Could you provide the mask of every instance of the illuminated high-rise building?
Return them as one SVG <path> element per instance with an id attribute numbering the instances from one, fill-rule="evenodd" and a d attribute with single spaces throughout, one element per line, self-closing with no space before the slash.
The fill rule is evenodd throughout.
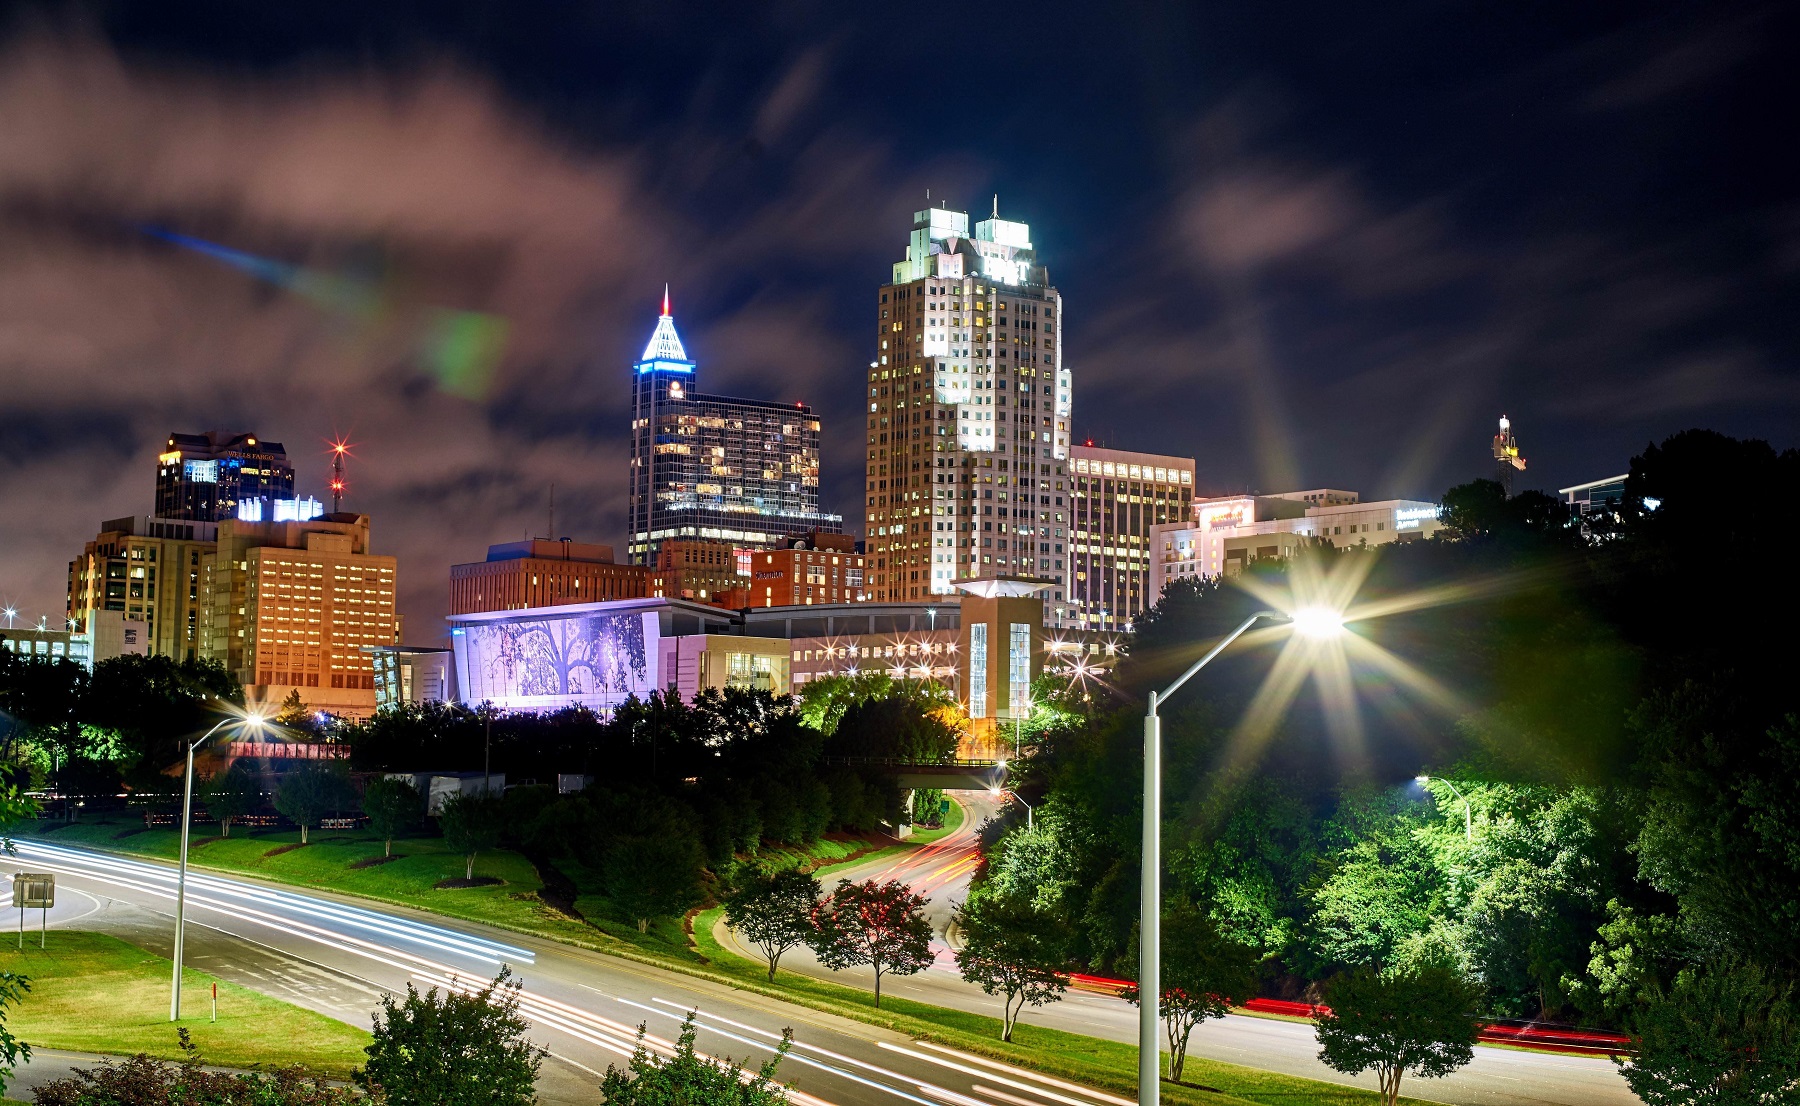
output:
<path id="1" fill-rule="evenodd" d="M 263 440 L 254 434 L 211 431 L 203 434 L 171 434 L 158 460 L 154 517 L 169 520 L 212 522 L 248 515 L 261 521 L 276 518 L 275 501 L 294 501 L 294 471 L 281 444 Z"/>
<path id="2" fill-rule="evenodd" d="M 633 365 L 628 557 L 633 564 L 654 565 L 662 542 L 671 539 L 708 539 L 740 548 L 775 548 L 788 536 L 842 531 L 842 516 L 821 513 L 819 506 L 820 421 L 808 406 L 699 393 L 696 361 L 689 359 L 675 328 L 666 291 L 662 313 L 639 362 Z"/>
<path id="3" fill-rule="evenodd" d="M 84 628 L 95 621 L 95 612 L 119 612 L 126 621 L 144 623 L 144 652 L 180 659 L 194 659 L 198 654 L 203 559 L 214 554 L 218 527 L 216 523 L 148 517 L 127 517 L 103 522 L 96 538 L 86 543 L 80 556 L 70 562 L 65 621 Z"/>
<path id="4" fill-rule="evenodd" d="M 1194 463 L 1193 459 L 1076 445 L 1072 451 L 1072 479 L 1069 599 L 1075 625 L 1088 629 L 1130 632 L 1137 618 L 1157 601 L 1159 593 L 1150 587 L 1153 562 L 1152 527 L 1187 521 L 1194 496 Z"/>
<path id="5" fill-rule="evenodd" d="M 996 212 L 970 229 L 968 214 L 937 206 L 916 212 L 907 252 L 877 294 L 876 356 L 868 368 L 866 530 L 868 589 L 874 602 L 923 600 L 953 593 L 958 580 L 1031 575 L 1052 582 L 1043 596 L 1051 625 L 1068 622 L 1067 597 L 1071 378 L 1062 361 L 1060 296 L 1039 261 L 1026 224 L 999 218 Z"/>
<path id="6" fill-rule="evenodd" d="M 351 716 L 369 716 L 377 707 L 375 672 L 368 647 L 397 645 L 401 628 L 395 612 L 396 558 L 370 553 L 370 517 L 345 511 L 305 520 L 252 522 L 230 519 L 219 523 L 215 551 L 201 557 L 199 655 L 222 663 L 242 684 L 251 702 L 279 703 L 293 690 L 311 708 Z"/>

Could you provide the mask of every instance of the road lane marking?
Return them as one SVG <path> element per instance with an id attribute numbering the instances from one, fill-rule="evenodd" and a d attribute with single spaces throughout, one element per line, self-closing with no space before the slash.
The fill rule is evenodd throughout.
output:
<path id="1" fill-rule="evenodd" d="M 918 1046 L 956 1057 L 979 1065 L 1065 1089 L 1087 1094 L 1116 1106 L 1137 1106 L 1136 1100 L 1121 1097 L 1058 1078 L 954 1050 L 936 1043 L 922 1040 L 913 1042 Z"/>
<path id="2" fill-rule="evenodd" d="M 883 1041 L 878 1043 L 879 1047 L 887 1049 L 976 1077 L 985 1077 L 1037 1096 L 1071 1106 L 1093 1106 L 1088 1100 L 1072 1098 L 1037 1086 L 963 1066 L 944 1059 L 915 1051 Z M 1073 1084 L 1062 1084 L 1099 1099 L 1114 1103 L 1127 1101 Z M 951 1053 L 965 1059 L 973 1059 L 960 1053 Z M 1020 1075 L 1034 1074 L 1019 1070 Z M 1127 1106 L 1137 1106 L 1134 1102 Z"/>

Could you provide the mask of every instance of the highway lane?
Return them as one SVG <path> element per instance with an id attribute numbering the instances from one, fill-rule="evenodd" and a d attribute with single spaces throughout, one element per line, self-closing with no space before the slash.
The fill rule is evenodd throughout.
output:
<path id="1" fill-rule="evenodd" d="M 795 1047 L 779 1069 L 801 1106 L 1127 1106 L 1130 1100 L 1025 1072 L 880 1029 L 581 949 L 410 910 L 189 869 L 188 962 L 195 967 L 354 1024 L 368 1025 L 380 994 L 403 992 L 407 986 L 476 987 L 506 965 L 524 983 L 521 1011 L 532 1023 L 532 1038 L 552 1051 L 539 1091 L 546 1102 L 592 1103 L 600 1073 L 629 1056 L 640 1024 L 648 1026 L 650 1048 L 667 1053 L 687 1011 L 697 1011 L 698 1047 L 704 1053 L 745 1059 L 754 1067 L 771 1055 L 785 1026 L 795 1030 Z M 113 933 L 166 955 L 171 942 L 174 874 L 171 865 L 23 839 L 17 842 L 19 868 L 56 872 L 62 904 L 50 919 L 52 928 L 69 925 Z M 205 996 L 184 995 L 189 1016 L 205 1017 Z"/>
<path id="2" fill-rule="evenodd" d="M 935 964 L 916 976 L 883 978 L 882 992 L 940 1006 L 1000 1016 L 1000 1002 L 962 980 L 954 962 L 955 934 L 947 929 L 956 904 L 963 900 L 979 860 L 978 826 L 1004 801 L 979 792 L 957 792 L 970 814 L 955 833 L 900 857 L 883 858 L 837 872 L 828 880 L 899 879 L 928 897 L 927 915 L 934 924 Z M 1481 1046 L 1470 1066 L 1442 1080 L 1405 1080 L 1403 1090 L 1410 1095 L 1462 1106 L 1637 1106 L 1638 1102 L 1609 1060 Z M 1318 1046 L 1310 1024 L 1232 1014 L 1195 1030 L 1189 1054 L 1282 1073 L 1376 1089 L 1373 1076 L 1350 1078 L 1328 1068 L 1317 1059 Z M 1025 1011 L 1023 1022 L 1130 1043 L 1137 1041 L 1137 1009 L 1110 995 L 1071 989 L 1060 1002 Z M 809 950 L 800 949 L 783 956 L 782 969 L 870 989 L 873 981 L 867 968 L 834 972 L 821 966 Z M 761 957 L 721 923 L 714 929 L 715 939 L 755 961 Z"/>

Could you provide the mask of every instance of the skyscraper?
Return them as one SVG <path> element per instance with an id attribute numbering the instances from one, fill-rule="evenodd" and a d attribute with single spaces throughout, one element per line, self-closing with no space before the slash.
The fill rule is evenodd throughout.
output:
<path id="1" fill-rule="evenodd" d="M 294 471 L 281 444 L 261 440 L 255 434 L 211 431 L 201 434 L 171 434 L 158 459 L 155 516 L 161 519 L 212 522 L 239 517 L 242 503 L 260 503 L 246 511 L 261 520 L 275 518 L 274 501 L 294 499 Z"/>
<path id="2" fill-rule="evenodd" d="M 1000 219 L 996 213 L 969 232 L 968 214 L 937 206 L 917 212 L 904 260 L 893 265 L 892 281 L 878 290 L 876 356 L 868 371 L 866 529 L 870 596 L 877 602 L 917 600 L 952 593 L 956 580 L 1030 574 L 1053 582 L 1045 597 L 1050 612 L 1066 608 L 1068 474 L 1071 380 L 1061 361 L 1061 301 L 1031 243 L 1028 224 Z"/>
<path id="3" fill-rule="evenodd" d="M 654 564 L 662 541 L 673 538 L 704 538 L 747 548 L 774 548 L 785 538 L 815 531 L 842 532 L 842 517 L 819 512 L 819 420 L 807 405 L 714 396 L 697 391 L 697 362 L 690 360 L 676 331 L 665 290 L 662 313 L 640 361 L 633 366 L 633 406 L 629 509 L 629 560 L 636 564 Z"/>

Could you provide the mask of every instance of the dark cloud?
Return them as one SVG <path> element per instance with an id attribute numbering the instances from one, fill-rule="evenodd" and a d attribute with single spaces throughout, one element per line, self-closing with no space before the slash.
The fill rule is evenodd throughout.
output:
<path id="1" fill-rule="evenodd" d="M 869 361 L 873 299 L 926 196 L 1026 220 L 1066 299 L 1065 348 L 1076 377 L 1076 432 L 1110 446 L 1194 455 L 1206 491 L 1325 485 L 1420 497 L 1484 471 L 1493 418 L 1512 415 L 1540 486 L 1614 473 L 1642 443 L 1694 423 L 1791 440 L 1799 247 L 1778 58 L 1786 21 L 1772 9 L 1492 14 L 1318 6 L 1308 19 L 1271 21 L 1262 7 L 1152 5 L 1120 23 L 1050 8 L 1008 32 L 1007 50 L 1031 63 L 997 74 L 902 21 L 805 4 L 606 15 L 584 4 L 418 11 L 318 0 L 304 18 L 202 0 L 175 13 L 121 5 L 85 33 L 15 35 L 0 61 L 0 592 L 31 610 L 60 611 L 64 566 L 101 519 L 148 510 L 154 452 L 167 431 L 249 426 L 286 442 L 308 492 L 323 486 L 325 439 L 344 431 L 358 442 L 348 505 L 373 513 L 378 546 L 399 555 L 410 638 L 437 634 L 448 565 L 545 525 L 550 484 L 564 534 L 621 542 L 627 365 L 641 348 L 665 280 L 706 389 L 811 403 L 825 416 L 825 503 L 860 526 L 862 367 Z M 281 287 L 134 229 L 149 222 L 302 268 L 324 284 Z M 489 321 L 506 342 L 490 376 L 451 377 L 431 340 L 449 319 Z"/>

